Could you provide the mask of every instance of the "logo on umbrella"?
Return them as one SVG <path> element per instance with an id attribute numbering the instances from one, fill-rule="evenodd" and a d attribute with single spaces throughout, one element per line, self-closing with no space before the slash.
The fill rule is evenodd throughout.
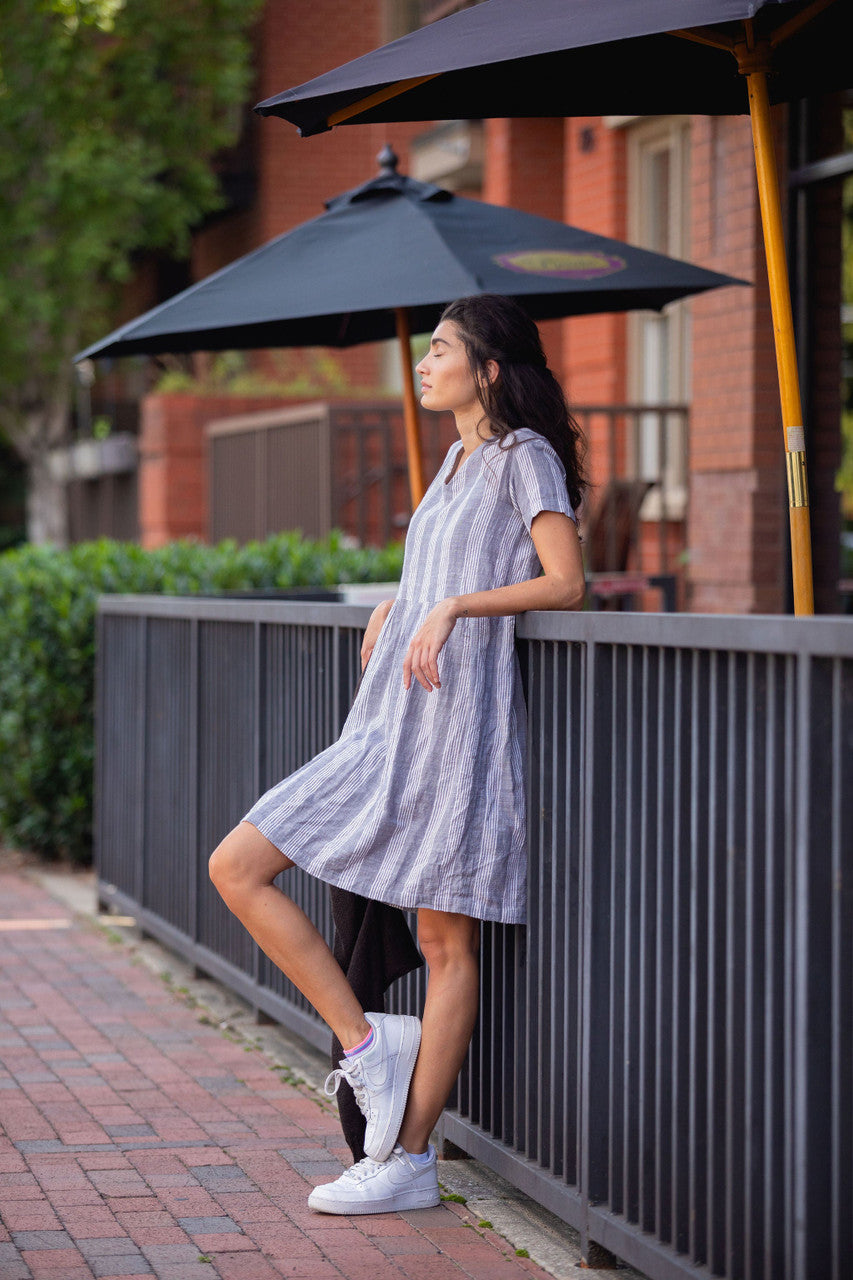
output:
<path id="1" fill-rule="evenodd" d="M 623 258 L 598 252 L 547 251 L 539 250 L 497 255 L 493 259 L 498 265 L 514 272 L 533 274 L 555 278 L 583 280 L 603 277 L 625 269 L 626 263 Z"/>

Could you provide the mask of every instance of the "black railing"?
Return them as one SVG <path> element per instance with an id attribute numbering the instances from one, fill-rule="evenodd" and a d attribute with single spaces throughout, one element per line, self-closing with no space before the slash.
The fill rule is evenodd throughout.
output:
<path id="1" fill-rule="evenodd" d="M 483 925 L 481 1015 L 453 1108 L 443 1118 L 443 1136 L 483 1160 L 581 1231 L 658 1280 L 714 1275 L 755 1280 L 844 1280 L 853 1250 L 853 931 L 850 927 L 853 857 L 853 627 L 844 620 L 533 613 L 517 626 L 528 704 L 530 918 L 526 927 Z M 352 696 L 366 608 L 338 605 L 111 597 L 103 601 L 99 620 L 97 858 L 100 898 L 136 915 L 143 927 L 319 1046 L 328 1047 L 328 1032 L 224 908 L 207 879 L 207 854 L 262 790 L 335 738 Z M 331 923 L 324 887 L 294 869 L 288 887 L 327 936 Z M 423 997 L 422 976 L 398 984 L 391 1006 L 416 1011 Z"/>

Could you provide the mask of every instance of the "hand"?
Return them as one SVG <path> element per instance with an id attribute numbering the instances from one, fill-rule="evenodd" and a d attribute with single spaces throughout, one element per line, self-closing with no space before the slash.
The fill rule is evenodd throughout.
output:
<path id="1" fill-rule="evenodd" d="M 364 671 L 375 646 L 380 632 L 385 622 L 393 604 L 393 600 L 386 600 L 379 604 L 372 613 L 365 631 L 360 653 L 361 661 L 361 670 Z"/>
<path id="2" fill-rule="evenodd" d="M 424 622 L 410 642 L 403 666 L 404 687 L 407 691 L 411 686 L 411 679 L 413 675 L 426 691 L 430 692 L 441 687 L 437 663 L 438 655 L 455 626 L 456 618 L 454 602 L 448 599 L 435 606 L 427 616 Z"/>

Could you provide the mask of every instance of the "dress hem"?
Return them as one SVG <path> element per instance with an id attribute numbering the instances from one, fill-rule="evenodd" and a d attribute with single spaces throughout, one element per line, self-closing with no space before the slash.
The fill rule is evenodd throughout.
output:
<path id="1" fill-rule="evenodd" d="M 387 896 L 377 898 L 349 884 L 341 883 L 339 879 L 319 875 L 300 864 L 296 858 L 283 852 L 271 837 L 247 816 L 241 820 L 254 828 L 262 835 L 285 857 L 306 874 L 325 884 L 342 889 L 402 910 L 417 910 L 421 908 L 463 915 L 483 922 L 513 925 L 526 924 L 526 917 L 512 918 L 500 914 L 484 915 L 465 907 L 456 906 L 443 903 L 411 901 L 400 901 L 401 896 L 409 896 L 414 899 L 417 895 L 400 895 L 393 899 Z"/>

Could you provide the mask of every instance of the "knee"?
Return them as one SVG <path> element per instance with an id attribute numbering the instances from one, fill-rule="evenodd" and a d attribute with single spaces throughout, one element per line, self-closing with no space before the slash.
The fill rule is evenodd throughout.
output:
<path id="1" fill-rule="evenodd" d="M 252 902 L 256 891 L 272 885 L 278 874 L 295 865 L 250 823 L 242 822 L 229 833 L 209 858 L 209 877 L 230 909 L 239 911 L 240 904 Z"/>
<path id="2" fill-rule="evenodd" d="M 228 834 L 209 857 L 208 869 L 210 879 L 220 894 L 226 902 L 233 900 L 246 885 L 251 872 L 242 845 L 241 834 L 238 828 Z"/>
<path id="3" fill-rule="evenodd" d="M 433 922 L 425 926 L 421 923 L 418 936 L 419 946 L 432 974 L 439 973 L 478 964 L 479 930 L 478 922 L 461 918 L 460 922 L 455 922 L 449 928 Z"/>

